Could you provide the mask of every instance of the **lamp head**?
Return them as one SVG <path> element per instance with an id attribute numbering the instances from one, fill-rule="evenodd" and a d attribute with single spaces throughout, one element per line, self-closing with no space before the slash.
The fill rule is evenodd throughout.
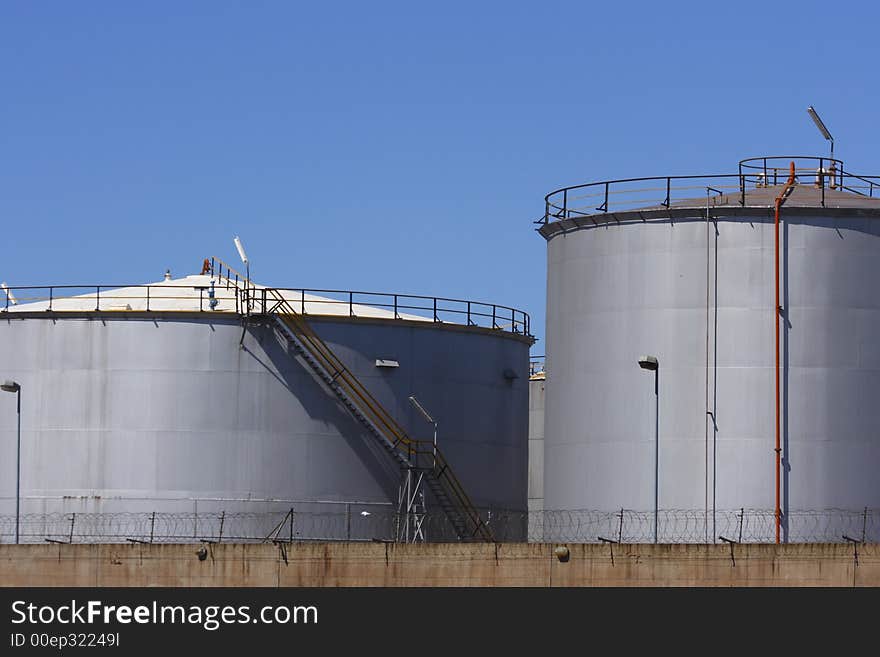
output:
<path id="1" fill-rule="evenodd" d="M 644 355 L 639 357 L 638 362 L 640 367 L 646 370 L 655 371 L 659 369 L 659 363 L 658 359 L 654 356 L 650 355 Z"/>
<path id="2" fill-rule="evenodd" d="M 6 392 L 15 393 L 19 392 L 21 387 L 19 383 L 11 380 L 7 380 L 0 384 L 0 389 Z"/>
<path id="3" fill-rule="evenodd" d="M 829 141 L 833 141 L 833 138 L 824 123 L 819 116 L 813 107 L 809 106 L 807 109 L 807 111 L 816 126 L 822 134 L 825 139 Z"/>
<path id="4" fill-rule="evenodd" d="M 234 243 L 243 264 L 248 265 L 248 259 L 243 246 L 239 237 L 235 235 L 234 239 Z"/>

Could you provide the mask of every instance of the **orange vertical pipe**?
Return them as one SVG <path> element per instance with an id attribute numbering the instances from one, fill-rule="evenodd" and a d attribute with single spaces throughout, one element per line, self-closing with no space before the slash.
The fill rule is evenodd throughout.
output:
<path id="1" fill-rule="evenodd" d="M 790 163 L 790 175 L 780 195 L 775 198 L 775 317 L 775 525 L 776 543 L 780 544 L 781 514 L 781 434 L 780 381 L 780 323 L 781 319 L 780 292 L 780 243 L 779 239 L 780 209 L 794 184 L 795 176 L 795 162 Z"/>
<path id="2" fill-rule="evenodd" d="M 777 197 L 775 205 L 775 313 L 776 317 L 775 326 L 775 474 L 775 532 L 776 544 L 780 543 L 781 510 L 780 483 L 781 468 L 780 411 L 780 272 L 779 245 L 779 220 L 781 201 L 781 197 Z"/>

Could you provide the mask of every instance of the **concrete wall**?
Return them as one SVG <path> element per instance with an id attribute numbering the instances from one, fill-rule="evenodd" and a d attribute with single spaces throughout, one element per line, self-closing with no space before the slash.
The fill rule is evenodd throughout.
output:
<path id="1" fill-rule="evenodd" d="M 0 545 L 0 585 L 7 586 L 417 586 L 773 586 L 880 586 L 880 544 L 859 545 L 856 560 L 853 545 L 817 544 L 782 545 L 748 544 L 734 546 L 732 559 L 729 545 L 614 545 L 571 544 L 569 561 L 561 562 L 553 555 L 554 544 L 417 544 L 337 543 L 295 543 L 282 546 L 267 544 L 221 544 L 211 546 L 206 560 L 198 560 L 195 545 Z"/>
<path id="2" fill-rule="evenodd" d="M 308 502 L 395 504 L 400 477 L 398 468 L 375 441 L 301 361 L 292 357 L 272 326 L 251 324 L 241 347 L 242 326 L 235 317 L 215 315 L 133 314 L 106 313 L 80 316 L 9 314 L 0 318 L 0 377 L 18 380 L 22 386 L 22 514 L 268 512 L 309 511 Z M 416 439 L 431 439 L 432 428 L 407 401 L 414 394 L 439 421 L 439 443 L 475 505 L 526 510 L 527 447 L 528 340 L 499 331 L 387 321 L 315 320 L 311 323 L 341 359 Z M 1 394 L 0 399 L 0 514 L 14 514 L 16 463 L 15 395 Z M 375 359 L 397 359 L 399 368 L 376 368 Z M 513 370 L 519 378 L 505 378 L 504 370 Z M 265 536 L 271 524 L 253 530 Z"/>

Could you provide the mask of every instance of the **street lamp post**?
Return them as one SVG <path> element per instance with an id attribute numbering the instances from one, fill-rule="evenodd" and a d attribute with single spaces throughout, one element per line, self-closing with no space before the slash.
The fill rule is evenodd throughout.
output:
<path id="1" fill-rule="evenodd" d="M 654 544 L 658 542 L 659 489 L 659 360 L 654 356 L 646 355 L 639 358 L 639 366 L 643 369 L 654 372 L 655 384 L 654 388 L 655 396 L 655 457 L 654 461 L 655 469 L 654 504 Z"/>
<path id="2" fill-rule="evenodd" d="M 21 469 L 20 465 L 21 437 L 21 385 L 17 382 L 10 380 L 6 380 L 0 387 L 4 392 L 16 393 L 17 397 L 17 449 L 16 504 L 15 542 L 19 545 L 20 539 L 20 479 Z"/>
<path id="3" fill-rule="evenodd" d="M 436 466 L 437 443 L 438 423 L 428 412 L 415 397 L 411 395 L 408 399 L 411 403 L 429 423 L 433 425 L 433 453 L 435 464 Z"/>

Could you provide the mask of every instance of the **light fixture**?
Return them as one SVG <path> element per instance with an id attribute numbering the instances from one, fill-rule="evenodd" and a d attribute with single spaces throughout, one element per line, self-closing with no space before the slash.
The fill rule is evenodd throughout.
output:
<path id="1" fill-rule="evenodd" d="M 7 380 L 2 384 L 0 384 L 0 389 L 6 392 L 15 393 L 19 392 L 21 387 L 19 383 L 11 380 Z"/>
<path id="2" fill-rule="evenodd" d="M 0 282 L 0 286 L 6 294 L 9 302 L 13 305 L 17 305 L 17 300 L 10 289 L 5 282 Z"/>
<path id="3" fill-rule="evenodd" d="M 659 367 L 659 363 L 658 359 L 654 356 L 648 355 L 644 355 L 639 357 L 638 363 L 641 368 L 652 371 L 656 371 Z"/>
<path id="4" fill-rule="evenodd" d="M 245 266 L 246 270 L 245 277 L 248 285 L 250 283 L 249 264 L 249 260 L 239 237 L 235 235 L 234 239 L 234 243 L 239 255 L 242 262 Z"/>
<path id="5" fill-rule="evenodd" d="M 808 106 L 807 111 L 813 121 L 826 140 L 830 141 L 831 145 L 831 157 L 833 160 L 834 152 L 834 140 L 832 136 L 822 120 L 812 106 Z"/>
<path id="6" fill-rule="evenodd" d="M 389 359 L 377 359 L 375 362 L 375 366 L 381 368 L 399 368 L 399 363 L 397 360 Z"/>
<path id="7" fill-rule="evenodd" d="M 242 244 L 239 237 L 235 235 L 234 239 L 234 243 L 243 264 L 248 265 L 248 259 Z"/>
<path id="8" fill-rule="evenodd" d="M 428 412 L 413 395 L 409 396 L 409 400 L 414 407 L 418 410 L 429 423 L 434 424 L 435 421 Z"/>

